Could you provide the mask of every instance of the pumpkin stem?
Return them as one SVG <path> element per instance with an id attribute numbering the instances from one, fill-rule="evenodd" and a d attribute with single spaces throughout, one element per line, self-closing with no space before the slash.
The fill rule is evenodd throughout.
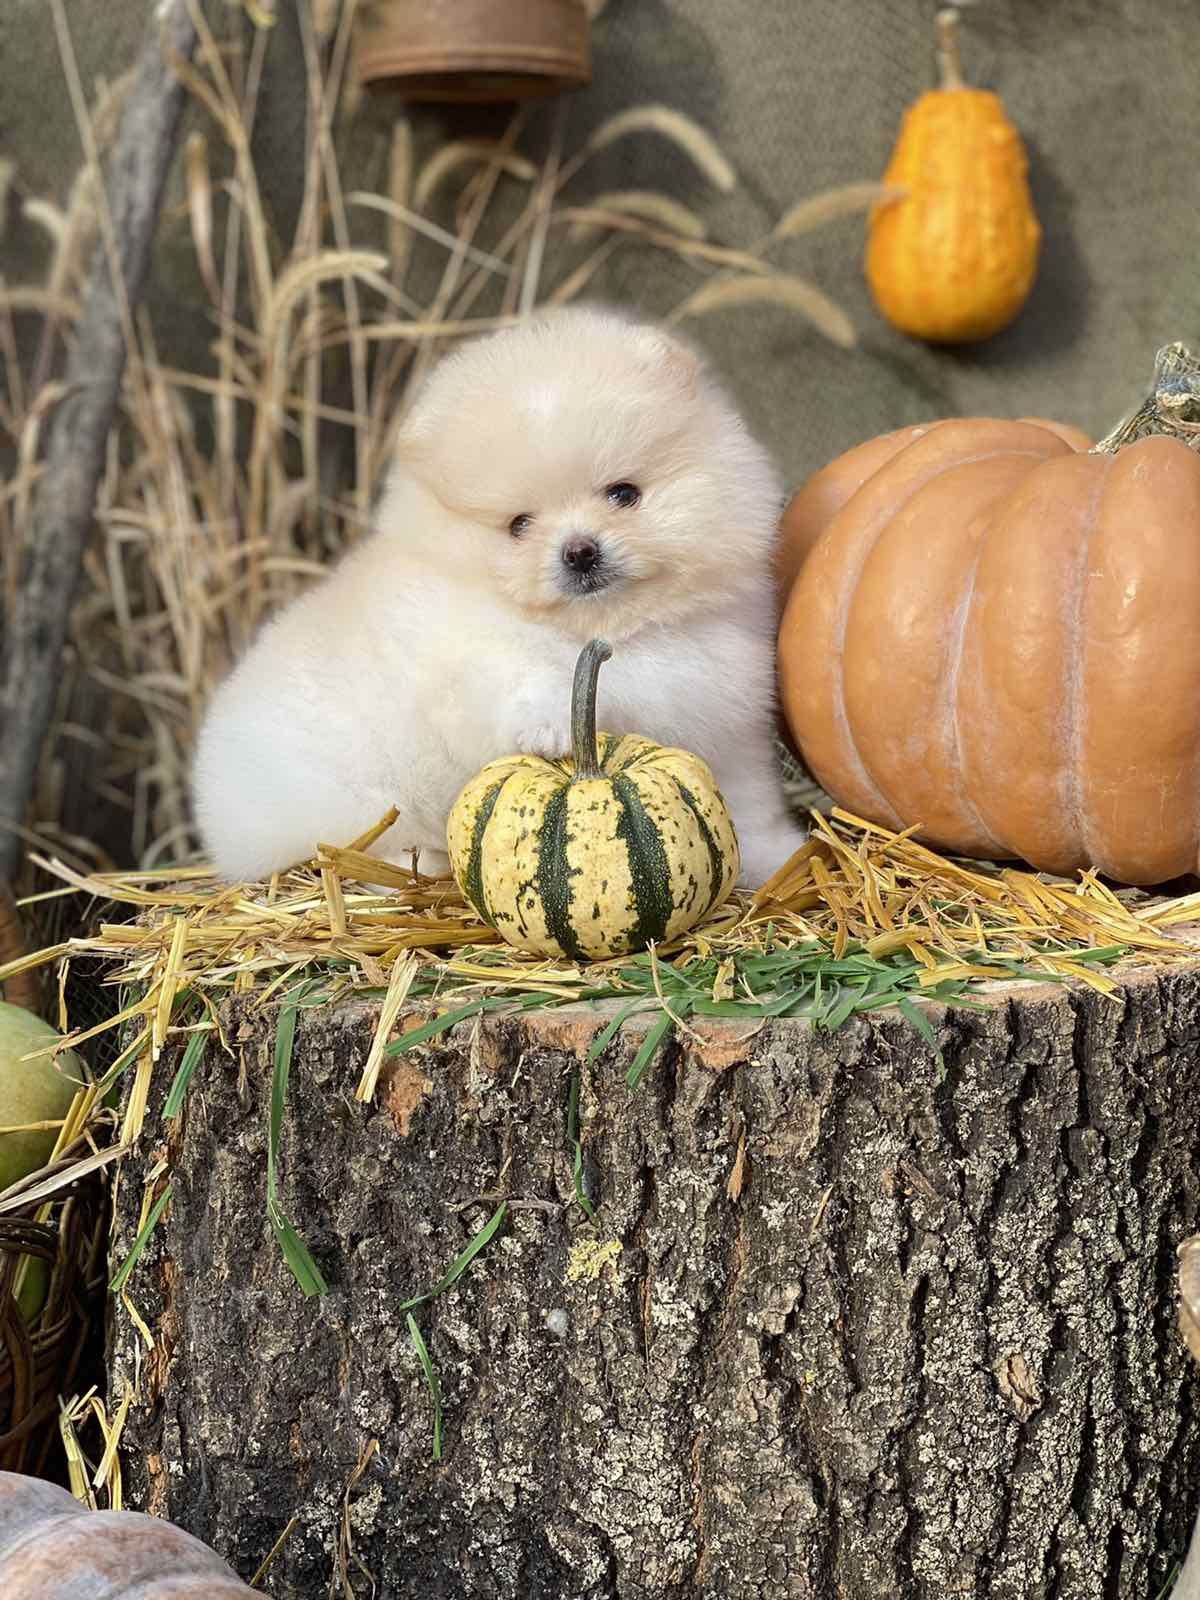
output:
<path id="1" fill-rule="evenodd" d="M 1115 454 L 1120 448 L 1141 438 L 1156 435 L 1175 437 L 1200 454 L 1200 361 L 1183 343 L 1175 342 L 1160 349 L 1156 358 L 1155 371 L 1150 393 L 1140 406 L 1094 447 L 1092 453 Z"/>
<path id="2" fill-rule="evenodd" d="M 958 35 L 959 11 L 954 8 L 946 8 L 937 14 L 936 21 L 938 36 L 938 57 L 942 90 L 962 90 L 966 85 L 963 77 Z"/>
<path id="3" fill-rule="evenodd" d="M 572 739 L 575 779 L 594 779 L 602 776 L 598 750 L 596 724 L 596 707 L 598 680 L 601 665 L 612 657 L 612 646 L 604 639 L 593 639 L 582 649 L 575 670 L 572 697 Z"/>

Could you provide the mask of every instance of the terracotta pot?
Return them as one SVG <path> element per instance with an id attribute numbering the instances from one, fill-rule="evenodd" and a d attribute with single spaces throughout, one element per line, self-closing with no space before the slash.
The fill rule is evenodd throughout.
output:
<path id="1" fill-rule="evenodd" d="M 437 0 L 364 0 L 356 23 L 355 64 L 362 85 L 395 89 L 411 100 L 465 102 L 505 101 L 545 96 L 588 84 L 591 75 L 588 13 L 582 0 Z"/>

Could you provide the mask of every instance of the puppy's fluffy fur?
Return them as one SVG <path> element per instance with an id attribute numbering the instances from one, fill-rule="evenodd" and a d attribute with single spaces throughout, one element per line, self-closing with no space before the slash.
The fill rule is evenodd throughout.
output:
<path id="1" fill-rule="evenodd" d="M 518 750 L 556 757 L 569 752 L 570 681 L 581 644 L 600 634 L 615 646 L 599 682 L 599 726 L 691 749 L 710 762 L 732 812 L 742 847 L 744 883 L 757 884 L 782 864 L 804 838 L 786 812 L 773 752 L 775 614 L 769 562 L 780 506 L 779 486 L 767 457 L 694 353 L 661 331 L 600 310 L 564 310 L 466 346 L 436 368 L 405 424 L 372 532 L 326 579 L 273 619 L 215 697 L 199 740 L 194 776 L 196 810 L 204 841 L 219 871 L 233 880 L 257 879 L 308 856 L 319 842 L 348 842 L 395 804 L 400 819 L 374 849 L 387 860 L 408 862 L 415 848 L 426 871 L 444 868 L 446 816 L 461 786 L 487 761 Z"/>

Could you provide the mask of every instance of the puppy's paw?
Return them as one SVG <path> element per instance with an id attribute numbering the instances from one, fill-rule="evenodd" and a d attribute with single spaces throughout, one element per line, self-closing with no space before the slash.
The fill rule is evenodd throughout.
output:
<path id="1" fill-rule="evenodd" d="M 741 841 L 741 870 L 738 881 L 741 888 L 756 890 L 778 871 L 807 840 L 808 832 L 804 827 L 789 824 L 751 833 Z"/>
<path id="2" fill-rule="evenodd" d="M 424 877 L 429 878 L 442 879 L 451 877 L 450 859 L 448 853 L 442 850 L 422 848 L 413 853 L 411 859 L 413 867 Z"/>
<path id="3" fill-rule="evenodd" d="M 505 749 L 556 761 L 572 753 L 571 721 L 572 697 L 571 688 L 573 665 L 559 658 L 556 646 L 543 663 L 529 668 L 512 694 L 503 703 L 502 726 L 510 731 Z"/>
<path id="4" fill-rule="evenodd" d="M 562 718 L 548 718 L 543 721 L 533 719 L 519 723 L 516 735 L 515 749 L 520 753 L 540 756 L 548 760 L 556 760 L 571 753 L 572 744 L 569 720 Z"/>
<path id="5" fill-rule="evenodd" d="M 405 872 L 417 871 L 422 877 L 434 879 L 450 878 L 451 873 L 449 856 L 445 850 L 434 846 L 415 845 L 399 842 L 394 828 L 375 843 L 370 853 L 377 856 L 380 860 Z M 376 891 L 386 891 L 387 887 L 374 882 L 370 887 Z"/>

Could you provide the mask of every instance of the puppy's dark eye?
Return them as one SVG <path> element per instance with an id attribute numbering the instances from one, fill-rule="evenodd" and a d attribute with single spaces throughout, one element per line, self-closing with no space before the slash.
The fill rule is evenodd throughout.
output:
<path id="1" fill-rule="evenodd" d="M 605 491 L 605 495 L 610 504 L 620 508 L 632 508 L 640 502 L 641 496 L 641 490 L 634 484 L 627 481 L 621 481 L 608 486 Z"/>
<path id="2" fill-rule="evenodd" d="M 519 537 L 532 523 L 532 516 L 528 514 L 519 514 L 511 519 L 509 526 L 509 532 L 514 537 Z"/>

